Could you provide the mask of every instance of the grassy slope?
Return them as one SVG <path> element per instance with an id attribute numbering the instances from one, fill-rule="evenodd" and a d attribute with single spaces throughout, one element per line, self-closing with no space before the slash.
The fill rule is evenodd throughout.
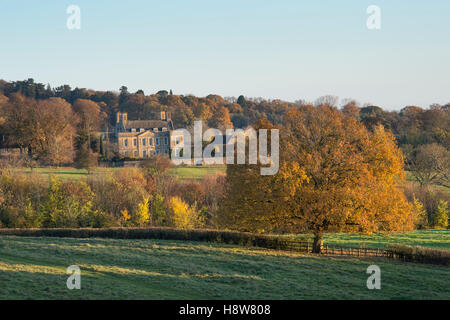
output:
<path id="1" fill-rule="evenodd" d="M 359 245 L 374 248 L 381 248 L 385 247 L 390 243 L 395 243 L 416 246 L 421 246 L 442 249 L 450 249 L 450 230 L 422 230 L 405 233 L 394 233 L 390 235 L 384 235 L 378 234 L 368 235 L 346 234 L 341 233 L 337 234 L 324 235 L 324 243 L 331 245 L 353 246 L 358 247 Z"/>
<path id="2" fill-rule="evenodd" d="M 258 249 L 241 248 L 236 246 L 174 241 L 37 238 L 0 237 L 0 299 L 185 299 L 410 299 L 450 299 L 450 268 L 436 266 L 404 263 L 377 259 L 336 258 L 308 256 Z M 66 268 L 74 263 L 82 268 L 82 289 L 69 291 L 66 287 Z M 366 268 L 373 263 L 379 265 L 382 273 L 382 290 L 368 290 L 366 286 Z"/>

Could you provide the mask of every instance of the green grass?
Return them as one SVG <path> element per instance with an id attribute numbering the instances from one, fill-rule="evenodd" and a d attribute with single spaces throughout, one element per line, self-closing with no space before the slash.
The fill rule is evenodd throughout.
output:
<path id="1" fill-rule="evenodd" d="M 344 234 L 342 233 L 325 235 L 324 242 L 331 245 L 355 246 L 359 245 L 376 248 L 381 248 L 385 247 L 391 243 L 403 244 L 413 246 L 420 246 L 441 249 L 450 249 L 450 230 L 420 230 L 416 231 L 403 233 L 394 233 L 390 235 L 375 234 L 369 235 Z"/>
<path id="2" fill-rule="evenodd" d="M 236 246 L 177 241 L 39 238 L 4 237 L 0 238 L 0 299 L 450 299 L 450 268 L 439 266 L 405 263 L 377 258 L 367 259 L 325 257 L 305 255 Z M 366 268 L 373 263 L 381 267 L 381 290 L 368 290 L 366 286 Z M 66 285 L 68 265 L 78 265 L 81 269 L 81 290 L 67 290 Z"/>
<path id="3" fill-rule="evenodd" d="M 213 176 L 219 173 L 225 173 L 226 169 L 226 166 L 174 166 L 169 170 L 169 175 L 176 176 L 182 179 L 194 179 L 196 180 L 201 179 L 206 176 Z M 17 169 L 28 174 L 32 172 L 46 176 L 54 175 L 64 180 L 73 179 L 81 179 L 87 177 L 87 171 L 83 169 L 78 169 L 71 167 L 56 168 L 48 167 L 41 168 L 36 168 L 32 169 L 27 168 L 23 169 Z M 111 172 L 121 169 L 119 168 L 102 168 L 100 167 L 93 170 L 91 174 L 93 175 L 100 174 L 107 172 Z"/>
<path id="4" fill-rule="evenodd" d="M 69 180 L 74 179 L 72 180 L 85 179 L 88 175 L 87 170 L 83 169 L 78 169 L 71 167 L 62 167 L 58 168 L 52 167 L 42 167 L 40 168 L 35 168 L 31 169 L 27 168 L 16 169 L 22 172 L 30 174 L 31 173 L 38 174 L 46 177 L 52 175 L 64 180 Z M 112 172 L 117 170 L 120 168 L 103 168 L 99 167 L 92 170 L 91 174 L 93 175 L 100 174 L 108 172 Z"/>
<path id="5" fill-rule="evenodd" d="M 176 166 L 171 168 L 169 174 L 179 177 L 181 179 L 201 179 L 207 176 L 214 176 L 220 173 L 226 173 L 226 166 Z"/>
<path id="6" fill-rule="evenodd" d="M 324 235 L 324 244 L 332 245 L 356 247 L 381 248 L 388 246 L 391 243 L 401 244 L 413 246 L 420 246 L 439 249 L 446 249 L 450 250 L 450 230 L 446 229 L 440 230 L 419 230 L 411 232 L 401 233 L 364 235 L 356 234 L 337 233 Z M 308 238 L 312 239 L 312 235 L 310 236 L 298 235 L 293 238 Z"/>

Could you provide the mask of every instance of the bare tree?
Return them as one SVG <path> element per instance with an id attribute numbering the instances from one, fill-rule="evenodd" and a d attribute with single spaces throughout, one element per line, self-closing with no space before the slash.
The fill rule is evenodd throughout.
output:
<path id="1" fill-rule="evenodd" d="M 432 144 L 422 145 L 417 148 L 409 166 L 409 170 L 420 185 L 423 186 L 434 184 L 442 185 L 448 187 L 450 186 L 449 182 L 450 160 L 450 151 L 438 144 L 434 143 Z"/>
<path id="2" fill-rule="evenodd" d="M 333 106 L 335 107 L 338 105 L 339 97 L 332 95 L 324 95 L 326 96 L 322 96 L 317 99 L 316 100 L 314 104 L 317 106 L 325 105 L 329 106 Z"/>

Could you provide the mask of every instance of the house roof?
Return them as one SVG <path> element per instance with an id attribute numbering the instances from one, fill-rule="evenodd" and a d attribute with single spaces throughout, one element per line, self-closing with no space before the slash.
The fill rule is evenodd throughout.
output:
<path id="1" fill-rule="evenodd" d="M 170 121 L 156 120 L 128 120 L 128 121 L 124 123 L 124 129 L 144 129 L 163 128 L 167 128 L 168 130 L 172 130 L 172 122 Z"/>

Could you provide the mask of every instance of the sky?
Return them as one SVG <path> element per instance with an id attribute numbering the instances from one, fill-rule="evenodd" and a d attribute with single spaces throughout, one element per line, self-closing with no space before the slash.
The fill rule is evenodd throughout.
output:
<path id="1" fill-rule="evenodd" d="M 0 13 L 0 79 L 11 81 L 33 78 L 38 82 L 49 83 L 54 87 L 64 84 L 98 90 L 117 90 L 124 84 L 132 93 L 141 88 L 146 94 L 172 89 L 175 94 L 238 96 L 259 97 L 292 101 L 302 99 L 313 102 L 319 96 L 331 94 L 343 98 L 354 98 L 362 104 L 369 103 L 391 110 L 397 110 L 407 105 L 428 107 L 431 103 L 450 103 L 450 0 L 425 1 L 421 0 L 291 0 L 229 0 L 225 1 L 211 0 L 130 0 L 124 1 L 102 0 L 7 1 L 1 0 Z M 381 14 L 381 26 L 379 30 L 368 29 L 366 22 L 370 15 L 366 11 L 370 5 L 379 6 Z M 67 29 L 67 19 L 71 16 L 66 11 L 71 4 L 80 7 L 81 29 Z"/>

